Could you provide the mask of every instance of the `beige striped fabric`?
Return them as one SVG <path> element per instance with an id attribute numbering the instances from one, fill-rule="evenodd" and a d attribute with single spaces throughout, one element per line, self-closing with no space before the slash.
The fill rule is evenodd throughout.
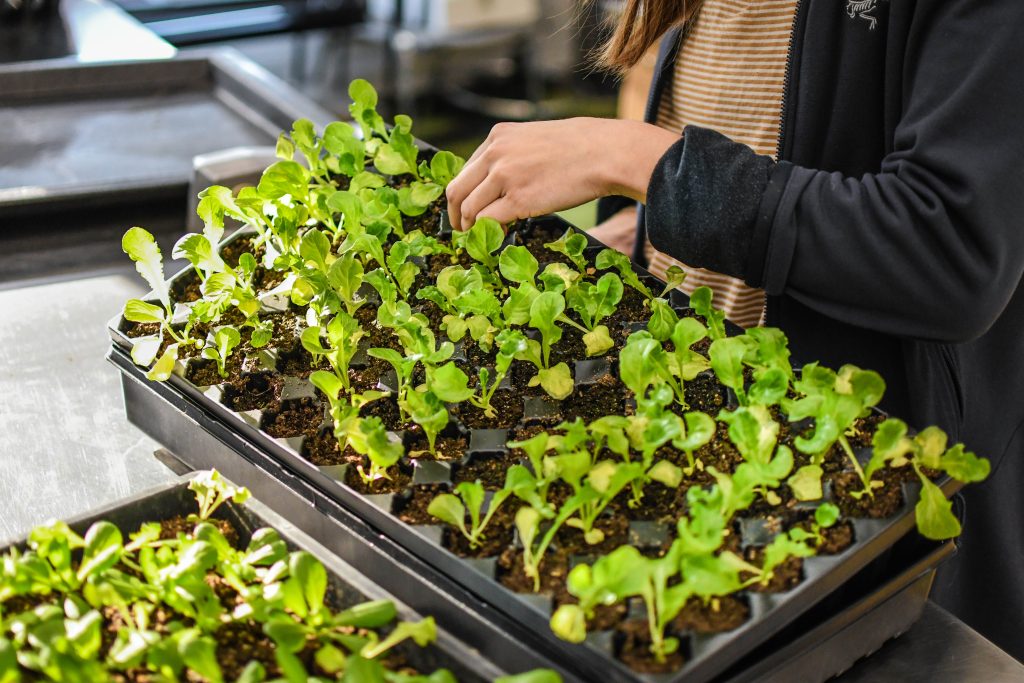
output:
<path id="1" fill-rule="evenodd" d="M 696 125 L 715 130 L 753 148 L 759 154 L 776 156 L 779 134 L 785 73 L 797 0 L 704 0 L 703 6 L 684 37 L 677 57 L 673 81 L 666 85 L 657 116 L 657 125 L 680 132 L 686 125 Z M 679 264 L 688 274 L 681 288 L 689 293 L 702 284 L 713 288 L 715 305 L 726 312 L 728 318 L 744 328 L 763 322 L 764 292 L 747 286 L 740 280 L 702 269 L 687 266 L 656 250 L 648 242 L 647 254 L 650 271 L 661 277 L 670 265 Z"/>

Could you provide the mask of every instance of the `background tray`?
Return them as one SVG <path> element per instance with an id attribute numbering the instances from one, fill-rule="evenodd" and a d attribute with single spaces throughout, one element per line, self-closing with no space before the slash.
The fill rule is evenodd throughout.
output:
<path id="1" fill-rule="evenodd" d="M 241 506 L 228 501 L 214 516 L 230 521 L 238 532 L 240 546 L 245 547 L 255 529 L 273 526 L 292 550 L 299 549 L 308 551 L 324 564 L 329 574 L 328 600 L 336 610 L 370 600 L 387 599 L 394 600 L 401 620 L 418 620 L 427 614 L 418 613 L 372 580 L 332 553 L 319 543 L 259 501 L 252 498 Z M 197 510 L 194 495 L 188 488 L 191 475 L 158 487 L 67 521 L 71 528 L 82 535 L 95 521 L 105 520 L 115 524 L 126 537 L 144 522 L 159 521 L 189 514 Z M 411 664 L 421 671 L 429 672 L 442 667 L 450 669 L 461 683 L 484 683 L 503 673 L 500 669 L 445 631 L 442 625 L 434 644 L 427 648 L 406 647 L 402 650 Z M 0 554 L 13 545 L 24 546 L 25 538 L 0 543 Z"/>
<path id="2" fill-rule="evenodd" d="M 290 130 L 293 120 L 306 116 L 322 127 L 335 117 L 234 50 L 219 50 L 165 60 L 74 65 L 40 62 L 0 67 L 0 127 L 8 133 L 0 141 L 0 218 L 144 200 L 174 199 L 180 201 L 183 215 L 194 155 L 237 146 L 272 145 L 282 130 Z"/>

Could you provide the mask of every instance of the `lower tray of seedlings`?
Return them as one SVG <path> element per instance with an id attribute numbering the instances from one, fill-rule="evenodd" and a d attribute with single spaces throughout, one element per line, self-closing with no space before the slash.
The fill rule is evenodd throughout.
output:
<path id="1" fill-rule="evenodd" d="M 443 189 L 463 165 L 453 154 L 416 148 L 407 116 L 385 129 L 369 85 L 357 80 L 351 90 L 361 140 L 346 123 L 333 123 L 319 134 L 301 120 L 278 144 L 281 161 L 268 168 L 256 188 L 205 190 L 198 206 L 206 231 L 183 237 L 174 251 L 194 267 L 165 282 L 159 251 L 146 231 L 133 227 L 122 244 L 154 291 L 154 299 L 129 301 L 112 334 L 155 379 L 171 382 L 414 552 L 528 623 L 547 621 L 557 637 L 580 646 L 564 650 L 585 671 L 615 680 L 635 680 L 638 674 L 693 680 L 709 679 L 852 575 L 914 525 L 928 538 L 945 539 L 960 533 L 946 496 L 960 483 L 984 480 L 989 465 L 933 427 L 916 433 L 877 410 L 885 385 L 879 374 L 848 365 L 836 371 L 812 362 L 794 370 L 783 332 L 768 327 L 742 331 L 726 322 L 707 287 L 680 296 L 681 271 L 662 282 L 555 217 L 504 226 L 484 217 L 465 233 L 446 230 L 441 209 Z M 249 226 L 219 246 L 227 216 Z"/>
<path id="2" fill-rule="evenodd" d="M 245 504 L 249 491 L 231 485 L 214 470 L 194 475 L 188 483 L 175 484 L 107 511 L 86 527 L 58 522 L 32 529 L 26 541 L 0 555 L 0 682 L 47 680 L 91 683 L 97 681 L 299 681 L 316 680 L 447 683 L 484 680 L 466 649 L 461 662 L 449 651 L 432 645 L 439 635 L 432 617 L 403 621 L 393 600 L 368 598 L 366 592 L 381 592 L 359 575 L 336 575 L 309 551 L 297 547 Z M 504 681 L 557 680 L 550 672 L 535 672 L 537 679 L 508 677 Z"/>

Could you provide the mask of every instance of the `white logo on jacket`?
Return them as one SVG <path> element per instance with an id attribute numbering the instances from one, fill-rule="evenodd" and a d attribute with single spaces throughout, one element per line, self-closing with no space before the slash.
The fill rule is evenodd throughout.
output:
<path id="1" fill-rule="evenodd" d="M 869 30 L 875 30 L 878 22 L 875 12 L 879 4 L 879 0 L 847 0 L 847 6 L 846 11 L 850 18 L 860 18 L 869 22 Z"/>

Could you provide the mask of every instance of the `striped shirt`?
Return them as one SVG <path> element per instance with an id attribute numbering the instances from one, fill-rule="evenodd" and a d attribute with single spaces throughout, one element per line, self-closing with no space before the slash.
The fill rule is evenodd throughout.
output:
<path id="1" fill-rule="evenodd" d="M 691 124 L 715 130 L 750 147 L 759 154 L 776 157 L 779 134 L 785 74 L 797 0 L 704 0 L 703 6 L 689 27 L 678 52 L 672 82 L 666 85 L 655 123 L 677 132 Z M 738 279 L 680 263 L 653 248 L 648 241 L 646 248 L 650 272 L 663 277 L 669 265 L 680 265 L 688 274 L 681 288 L 688 293 L 703 284 L 714 290 L 714 305 L 726 312 L 728 318 L 744 328 L 763 323 L 764 291 L 747 286 Z"/>

